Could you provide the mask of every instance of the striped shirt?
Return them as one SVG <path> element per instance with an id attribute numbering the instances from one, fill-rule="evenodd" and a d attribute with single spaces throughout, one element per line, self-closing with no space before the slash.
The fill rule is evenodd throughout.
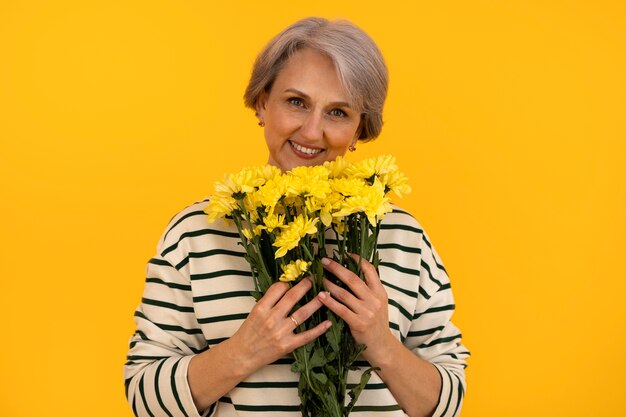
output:
<path id="1" fill-rule="evenodd" d="M 173 218 L 158 243 L 156 256 L 148 262 L 143 298 L 134 315 L 136 330 L 132 337 L 124 371 L 127 398 L 135 416 L 175 416 L 198 417 L 187 380 L 188 365 L 193 356 L 229 338 L 236 332 L 256 302 L 249 292 L 255 290 L 250 267 L 244 257 L 236 227 L 230 222 L 208 223 L 204 211 L 206 200 L 187 207 Z M 469 352 L 461 343 L 461 333 L 450 320 L 455 307 L 447 273 L 439 257 L 419 223 L 407 212 L 396 207 L 384 218 L 379 236 L 380 276 L 388 295 L 389 326 L 393 334 L 409 349 L 421 358 L 432 362 L 441 375 L 442 386 L 434 416 L 451 417 L 459 415 L 465 390 L 465 367 Z M 267 416 L 300 417 L 298 390 L 299 375 L 291 371 L 292 357 L 285 357 L 258 370 L 213 404 L 203 415 L 224 417 L 239 416 Z M 391 392 L 374 372 L 351 413 L 355 417 L 371 415 L 390 417 L 405 416 Z M 348 384 L 356 384 L 369 365 L 361 360 L 359 370 L 349 372 Z"/>

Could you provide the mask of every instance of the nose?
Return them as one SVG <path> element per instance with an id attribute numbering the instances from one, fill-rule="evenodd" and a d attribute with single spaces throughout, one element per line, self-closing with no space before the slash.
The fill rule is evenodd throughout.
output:
<path id="1" fill-rule="evenodd" d="M 302 122 L 300 129 L 300 134 L 302 138 L 308 141 L 313 142 L 320 141 L 323 137 L 323 116 L 320 112 L 316 111 L 312 111 L 307 113 Z"/>

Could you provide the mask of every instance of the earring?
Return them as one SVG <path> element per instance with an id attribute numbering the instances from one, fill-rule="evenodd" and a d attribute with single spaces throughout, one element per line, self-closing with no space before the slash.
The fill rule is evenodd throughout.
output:
<path id="1" fill-rule="evenodd" d="M 354 145 L 350 145 L 348 149 L 351 153 L 352 152 L 356 151 L 356 146 Z"/>
<path id="2" fill-rule="evenodd" d="M 259 120 L 258 125 L 261 127 L 265 127 L 265 122 L 261 120 Z"/>

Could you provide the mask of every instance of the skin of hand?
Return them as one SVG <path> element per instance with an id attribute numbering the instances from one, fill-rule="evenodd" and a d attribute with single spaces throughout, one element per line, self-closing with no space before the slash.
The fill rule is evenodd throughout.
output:
<path id="1" fill-rule="evenodd" d="M 248 376 L 260 368 L 275 361 L 323 334 L 331 325 L 330 321 L 324 321 L 314 328 L 295 334 L 295 322 L 289 318 L 289 314 L 297 303 L 313 286 L 309 279 L 304 279 L 292 287 L 284 282 L 278 282 L 272 285 L 254 307 L 242 325 L 232 337 L 193 357 L 189 364 L 187 377 L 194 402 L 199 412 L 207 408 Z M 316 298 L 298 309 L 291 315 L 298 323 L 302 323 L 322 306 L 322 302 Z"/>
<path id="2" fill-rule="evenodd" d="M 436 408 L 441 387 L 441 376 L 433 364 L 418 357 L 393 336 L 389 327 L 388 310 L 388 297 L 374 266 L 364 259 L 360 260 L 365 279 L 361 280 L 357 275 L 333 260 L 324 257 L 322 261 L 325 269 L 339 278 L 350 290 L 343 289 L 325 278 L 324 282 L 328 292 L 320 292 L 317 297 L 332 311 L 345 321 L 357 343 L 367 346 L 362 356 L 374 367 L 381 368 L 377 373 L 385 383 L 405 412 L 412 417 L 423 417 L 432 416 Z M 360 258 L 352 253 L 353 259 L 358 263 Z"/>
<path id="3" fill-rule="evenodd" d="M 322 334 L 329 328 L 331 323 L 327 320 L 314 328 L 300 333 L 294 333 L 295 323 L 288 317 L 290 312 L 296 304 L 311 288 L 313 283 L 308 279 L 303 279 L 290 289 L 289 283 L 279 282 L 272 285 L 266 293 L 253 308 L 249 316 L 232 338 L 239 345 L 242 352 L 242 357 L 248 359 L 250 363 L 246 368 L 253 371 L 290 353 L 297 348 L 310 342 Z M 322 306 L 321 301 L 316 298 L 301 307 L 291 315 L 300 325 Z"/>

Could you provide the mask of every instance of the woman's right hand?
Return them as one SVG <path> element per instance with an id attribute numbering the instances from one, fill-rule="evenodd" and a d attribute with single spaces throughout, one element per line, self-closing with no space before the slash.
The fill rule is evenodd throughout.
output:
<path id="1" fill-rule="evenodd" d="M 292 320 L 289 315 L 298 301 L 311 289 L 313 283 L 308 279 L 304 279 L 293 287 L 283 281 L 272 285 L 265 294 L 256 304 L 242 325 L 232 337 L 192 357 L 189 363 L 187 378 L 194 402 L 200 414 L 216 401 L 248 376 L 260 368 L 275 361 L 323 334 L 332 325 L 327 319 L 314 328 L 300 333 L 293 333 L 296 327 L 295 323 L 302 323 L 321 307 L 322 303 L 317 297 L 291 314 Z"/>
<path id="2" fill-rule="evenodd" d="M 294 333 L 297 323 L 301 324 L 323 305 L 317 297 L 294 312 L 289 316 L 293 308 L 311 288 L 313 283 L 308 279 L 303 279 L 293 287 L 284 282 L 274 283 L 254 307 L 242 325 L 230 340 L 240 353 L 243 367 L 250 374 L 263 366 L 271 363 L 322 335 L 332 324 L 327 320 L 312 329 L 299 333 Z"/>

